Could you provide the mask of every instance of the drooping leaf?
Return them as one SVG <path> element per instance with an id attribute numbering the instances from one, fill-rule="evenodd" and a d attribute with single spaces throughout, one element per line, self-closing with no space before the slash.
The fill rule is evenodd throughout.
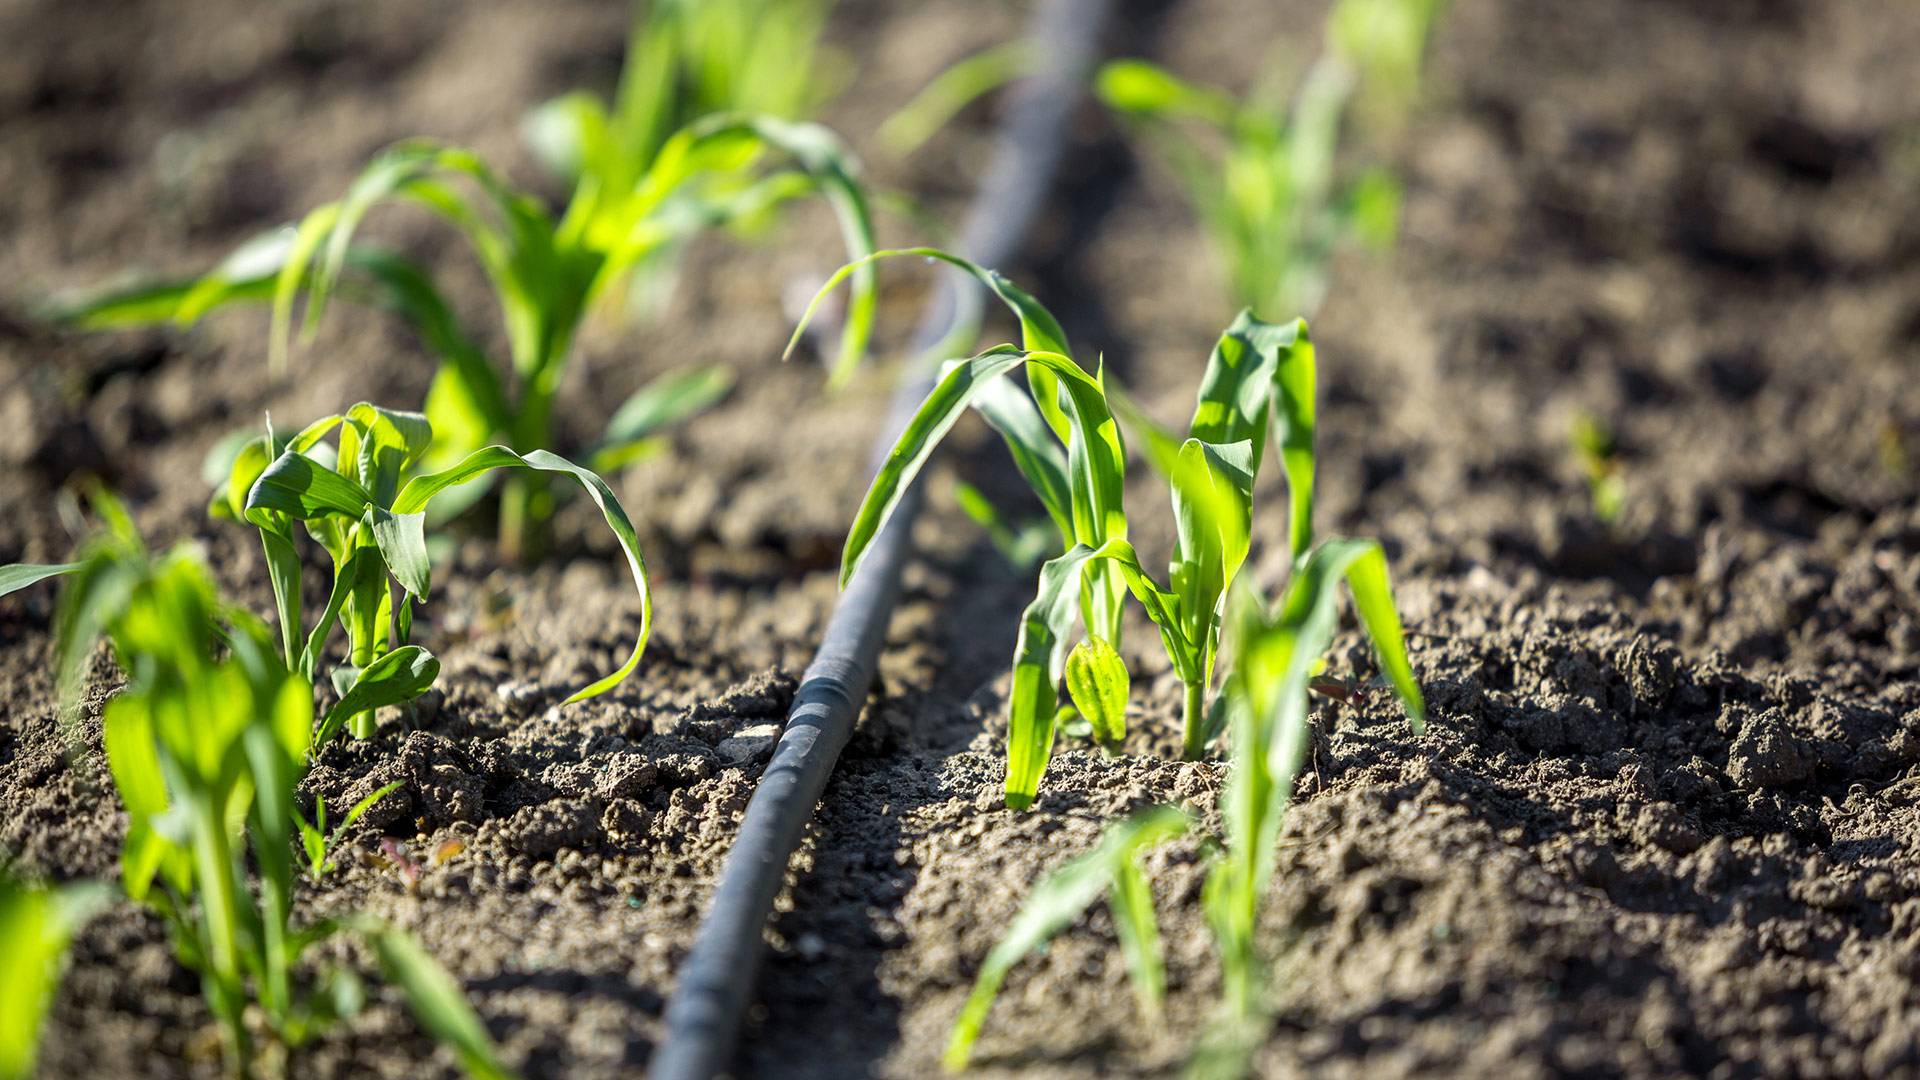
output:
<path id="1" fill-rule="evenodd" d="M 430 1035 L 453 1049 L 466 1073 L 477 1080 L 509 1080 L 514 1075 L 502 1064 L 492 1039 L 455 979 L 406 931 L 361 919 L 355 924 L 378 957 L 384 976 L 400 988 L 415 1019 Z"/>
<path id="2" fill-rule="evenodd" d="M 1004 377 L 987 381 L 980 386 L 972 402 L 973 407 L 1003 438 L 1019 470 L 1043 505 L 1056 526 L 1064 546 L 1070 546 L 1074 538 L 1070 483 L 1066 455 L 1030 398 Z"/>
<path id="3" fill-rule="evenodd" d="M 81 563 L 55 564 L 13 564 L 0 566 L 0 597 L 47 579 L 71 574 L 81 569 Z"/>
<path id="4" fill-rule="evenodd" d="M 359 672 L 353 683 L 326 714 L 313 738 L 314 746 L 325 746 L 342 728 L 349 718 L 369 710 L 413 700 L 431 688 L 439 673 L 440 664 L 437 658 L 420 646 L 405 644 L 376 659 Z"/>
<path id="5" fill-rule="evenodd" d="M 357 519 L 374 500 L 372 494 L 360 485 L 332 469 L 324 467 L 299 450 L 290 446 L 258 476 L 249 492 L 245 506 L 246 511 L 269 510 L 304 521 L 328 514 L 338 514 Z"/>
<path id="6" fill-rule="evenodd" d="M 983 1024 L 1004 979 L 1016 964 L 1041 948 L 1073 921 L 1106 890 L 1112 889 L 1138 852 L 1181 834 L 1190 826 L 1187 816 L 1177 808 L 1161 806 L 1146 810 L 1110 827 L 1091 851 L 1064 864 L 1036 885 L 1003 936 L 986 957 L 968 999 L 954 1025 L 943 1060 L 946 1069 L 956 1071 L 965 1068 Z M 1138 930 L 1139 900 L 1133 881 L 1120 881 L 1119 888 L 1129 894 L 1119 903 L 1127 909 L 1131 932 Z M 1135 943 L 1144 948 L 1147 940 L 1136 935 Z M 1152 979 L 1153 972 L 1130 968 Z M 1151 918 L 1151 901 L 1148 897 L 1146 917 Z"/>
<path id="7" fill-rule="evenodd" d="M 401 490 L 391 509 L 396 516 L 423 512 L 437 493 L 473 480 L 494 469 L 517 467 L 567 475 L 576 480 L 598 506 L 620 545 L 625 556 L 639 596 L 641 624 L 632 653 L 617 670 L 571 695 L 563 704 L 571 704 L 606 692 L 619 684 L 638 667 L 651 627 L 651 597 L 635 528 L 614 493 L 598 475 L 545 450 L 536 450 L 523 456 L 503 446 L 485 447 L 448 470 L 411 479 Z"/>
<path id="8" fill-rule="evenodd" d="M 1121 501 L 1124 484 L 1124 453 L 1100 383 L 1062 354 L 1045 352 L 1026 353 L 1002 346 L 948 368 L 903 431 L 871 485 L 851 527 L 842 558 L 840 581 L 844 588 L 871 543 L 940 440 L 983 386 L 1021 365 L 1040 366 L 1053 372 L 1074 408 L 1074 438 L 1069 455 L 1075 537 L 1085 544 L 1125 536 L 1125 516 Z"/>

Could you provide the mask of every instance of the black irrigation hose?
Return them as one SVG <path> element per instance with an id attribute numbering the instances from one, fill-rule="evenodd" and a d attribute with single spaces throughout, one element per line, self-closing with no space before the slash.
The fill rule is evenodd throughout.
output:
<path id="1" fill-rule="evenodd" d="M 917 482 L 904 495 L 843 593 L 796 696 L 785 729 L 749 805 L 705 919 L 679 972 L 676 989 L 665 1013 L 666 1035 L 649 1065 L 655 1080 L 708 1080 L 729 1067 L 763 956 L 765 926 L 788 865 L 870 688 L 909 550 L 909 534 L 923 498 Z M 1029 33 L 1048 58 L 1048 68 L 1020 86 L 958 245 L 963 254 L 989 267 L 1016 257 L 1029 226 L 1043 204 L 1060 158 L 1066 130 L 1097 52 L 1109 0 L 1046 0 Z M 978 284 L 948 272 L 915 337 L 916 354 L 925 354 L 976 323 L 983 301 Z M 931 386 L 932 372 L 923 359 L 897 389 L 874 461 L 877 468 Z"/>

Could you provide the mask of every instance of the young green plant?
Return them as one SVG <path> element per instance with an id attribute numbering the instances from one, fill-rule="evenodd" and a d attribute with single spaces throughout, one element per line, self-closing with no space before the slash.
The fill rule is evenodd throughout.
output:
<path id="1" fill-rule="evenodd" d="M 930 248 L 905 252 L 948 260 L 984 281 L 1020 317 L 1024 347 L 1001 346 L 946 368 L 882 465 L 855 519 L 841 560 L 843 584 L 934 448 L 970 403 L 1004 436 L 1019 469 L 1058 525 L 1065 550 L 1040 569 L 1038 594 L 1023 616 L 1014 662 L 1009 706 L 1008 805 L 1030 805 L 1052 750 L 1062 681 L 1099 742 L 1113 748 L 1124 735 L 1129 676 L 1118 652 L 1122 595 L 1131 593 L 1158 628 L 1165 653 L 1184 687 L 1183 746 L 1188 758 L 1199 757 L 1219 726 L 1209 723 L 1207 696 L 1212 686 L 1223 598 L 1246 559 L 1251 543 L 1252 494 L 1271 425 L 1278 425 L 1291 502 L 1290 545 L 1297 558 L 1311 542 L 1315 361 L 1305 322 L 1269 325 L 1244 312 L 1217 342 L 1202 378 L 1194 416 L 1183 441 L 1155 434 L 1170 483 L 1177 530 L 1168 586 L 1155 582 L 1126 538 L 1125 455 L 1104 376 L 1088 374 L 1070 357 L 1057 321 L 1036 300 L 993 272 Z M 1029 393 L 1024 395 L 1000 376 L 1025 367 Z M 1073 645 L 1076 619 L 1087 627 L 1085 639 Z"/>
<path id="2" fill-rule="evenodd" d="M 152 557 L 117 507 L 103 497 L 99 504 L 110 525 L 70 565 L 54 628 L 63 685 L 84 665 L 100 635 L 108 639 L 128 685 L 108 702 L 102 717 L 102 739 L 112 780 L 129 817 L 119 862 L 126 896 L 153 909 L 168 924 L 179 960 L 199 975 L 207 1005 L 221 1027 L 232 1071 L 252 1076 L 262 1057 L 256 1036 L 262 1028 L 276 1048 L 293 1049 L 358 1006 L 363 994 L 352 972 L 335 971 L 308 985 L 297 967 L 306 948 L 343 929 L 357 932 L 375 949 L 390 980 L 402 988 L 420 1023 L 452 1046 L 471 1075 L 505 1077 L 487 1033 L 447 975 L 399 931 L 353 916 L 300 927 L 293 922 L 295 791 L 306 769 L 315 725 L 312 683 L 284 662 L 265 623 L 220 602 L 196 552 L 184 548 Z"/>
<path id="3" fill-rule="evenodd" d="M 1221 711 L 1230 723 L 1231 760 L 1220 806 L 1225 832 L 1222 843 L 1205 848 L 1210 864 L 1201 902 L 1221 966 L 1222 997 L 1214 1024 L 1203 1038 L 1188 1073 L 1201 1076 L 1246 1076 L 1248 1057 L 1266 1028 L 1267 959 L 1256 936 L 1259 906 L 1274 872 L 1280 826 L 1310 741 L 1310 688 L 1338 627 L 1337 586 L 1344 579 L 1387 681 L 1401 700 L 1413 733 L 1424 730 L 1425 703 L 1405 654 L 1403 631 L 1393 603 L 1384 551 L 1374 540 L 1332 539 L 1312 548 L 1296 565 L 1278 604 L 1270 607 L 1243 584 L 1230 597 L 1227 634 L 1235 662 L 1223 685 Z M 1158 942 L 1150 891 L 1131 858 L 1138 849 L 1180 834 L 1192 823 L 1181 811 L 1162 806 L 1111 827 L 1093 851 L 1038 884 L 1006 935 L 990 954 L 951 1033 L 945 1060 L 949 1070 L 964 1068 L 1006 971 L 1073 922 L 1105 889 L 1110 889 L 1116 925 L 1142 1012 L 1149 1017 L 1158 1009 L 1160 957 L 1141 955 L 1143 942 Z"/>
<path id="4" fill-rule="evenodd" d="M 362 738 L 372 732 L 374 709 L 411 700 L 433 686 L 440 664 L 426 649 L 410 642 L 414 604 L 428 599 L 432 573 L 424 529 L 434 498 L 497 469 L 524 469 L 570 477 L 593 499 L 623 551 L 640 599 L 641 626 L 629 657 L 618 669 L 567 698 L 569 704 L 613 689 L 639 665 L 651 623 L 651 599 L 635 528 L 609 486 L 597 475 L 543 449 L 521 454 L 502 446 L 484 447 L 442 471 L 421 474 L 417 468 L 434 443 L 433 426 L 423 414 L 393 411 L 362 402 L 342 413 L 325 416 L 283 441 L 272 431 L 242 446 L 211 506 L 213 514 L 253 524 L 259 532 L 277 604 L 284 664 L 313 680 L 336 624 L 345 627 L 348 644 L 346 660 L 331 673 L 341 698 L 327 713 L 313 739 L 322 746 L 343 728 Z M 296 521 L 323 548 L 332 564 L 332 582 L 326 605 L 310 629 L 303 625 Z"/>
<path id="5" fill-rule="evenodd" d="M 202 278 L 114 290 L 56 308 L 55 315 L 83 326 L 100 327 L 170 321 L 187 325 L 230 303 L 271 302 L 273 369 L 286 368 L 297 300 L 305 293 L 304 329 L 310 336 L 334 294 L 359 296 L 401 314 L 441 362 L 422 408 L 438 432 L 428 467 L 446 467 L 492 441 L 526 454 L 553 444 L 555 401 L 581 325 L 595 306 L 642 268 L 657 264 L 702 230 L 761 218 L 795 197 L 817 190 L 832 204 L 850 257 L 872 251 L 872 223 L 851 153 L 824 127 L 769 115 L 711 109 L 798 108 L 791 80 L 807 81 L 805 59 L 789 50 L 816 37 L 824 7 L 799 1 L 675 2 L 659 4 L 639 24 L 614 112 L 587 95 L 571 95 L 540 110 L 530 124 L 537 147 L 571 181 L 570 198 L 557 218 L 532 195 L 514 188 L 470 150 L 427 140 L 406 141 L 377 154 L 338 201 L 319 206 L 298 224 L 249 241 Z M 444 219 L 467 241 L 488 279 L 501 312 L 511 362 L 504 369 L 492 363 L 429 274 L 409 259 L 353 241 L 367 213 L 384 202 L 410 202 Z M 511 477 L 502 492 L 499 527 L 503 552 L 522 557 L 539 548 L 552 507 L 552 485 L 538 472 Z M 832 380 L 843 383 L 865 351 L 876 299 L 870 279 L 860 281 L 846 314 Z M 593 459 L 618 460 L 644 437 L 615 421 L 586 452 Z M 764 42 L 768 53 L 723 61 L 741 40 Z M 767 150 L 791 164 L 768 167 Z"/>
<path id="6" fill-rule="evenodd" d="M 1392 243 L 1401 190 L 1391 171 L 1370 167 L 1344 176 L 1337 164 L 1345 120 L 1355 103 L 1380 126 L 1390 126 L 1411 105 L 1427 36 L 1444 0 L 1340 0 L 1329 15 L 1328 49 L 1310 69 L 1290 102 L 1280 80 L 1271 77 L 1243 100 L 1182 79 L 1148 62 L 1129 58 L 1108 63 L 1095 76 L 1098 95 L 1128 121 L 1178 176 L 1223 268 L 1232 305 L 1262 312 L 1311 312 L 1324 292 L 1328 261 L 1339 246 L 1352 239 L 1377 247 Z M 1284 73 L 1284 65 L 1268 64 L 1267 73 Z"/>
<path id="7" fill-rule="evenodd" d="M 0 872 L 0 1080 L 24 1080 L 33 1074 L 40 1030 L 60 981 L 67 947 L 76 930 L 108 900 L 108 890 L 90 882 L 50 887 L 20 882 Z"/>

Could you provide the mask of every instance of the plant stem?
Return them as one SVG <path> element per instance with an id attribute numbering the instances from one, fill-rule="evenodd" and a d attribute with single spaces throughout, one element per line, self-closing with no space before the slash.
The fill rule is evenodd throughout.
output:
<path id="1" fill-rule="evenodd" d="M 1190 761 L 1199 760 L 1205 752 L 1205 682 L 1195 681 L 1183 684 L 1185 691 L 1183 711 L 1183 758 Z"/>

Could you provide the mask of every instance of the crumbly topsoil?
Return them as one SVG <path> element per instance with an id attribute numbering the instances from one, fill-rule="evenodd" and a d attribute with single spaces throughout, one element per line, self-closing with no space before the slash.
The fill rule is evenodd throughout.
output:
<path id="1" fill-rule="evenodd" d="M 1433 722 L 1415 739 L 1383 698 L 1322 713 L 1267 913 L 1278 975 L 1275 1026 L 1257 1061 L 1265 1075 L 1920 1076 L 1920 389 L 1920 10 L 1898 0 L 1634 0 L 1573 6 L 1458 0 L 1436 43 L 1430 107 L 1397 146 L 1409 191 L 1395 259 L 1346 258 L 1314 329 L 1322 360 L 1322 530 L 1384 538 Z M 590 335 L 566 395 L 566 435 L 577 442 L 643 378 L 696 359 L 735 364 L 743 390 L 619 483 L 654 564 L 659 621 L 641 671 L 615 694 L 561 711 L 557 701 L 620 658 L 638 620 L 613 552 L 585 507 L 561 515 L 557 559 L 529 572 L 497 565 L 476 529 L 416 632 L 446 660 L 443 692 L 369 741 L 325 750 L 301 793 L 338 807 L 393 779 L 403 786 L 356 830 L 339 872 L 301 893 L 303 913 L 369 911 L 412 929 L 458 977 L 514 1065 L 532 1077 L 632 1075 L 647 1062 L 674 975 L 833 596 L 836 547 L 862 485 L 886 373 L 828 399 L 813 368 L 771 363 L 785 332 L 782 295 L 835 262 L 831 224 L 816 214 L 752 247 L 703 243 L 686 262 L 668 314 Z M 554 91 L 611 82 L 625 14 L 609 3 L 84 5 L 22 0 L 0 15 L 0 479 L 0 560 L 59 558 L 70 542 L 53 492 L 84 471 L 126 489 L 151 537 L 203 541 L 227 586 L 265 608 L 254 544 L 200 519 L 199 457 L 220 434 L 270 409 L 291 423 L 361 398 L 413 403 L 431 371 L 417 344 L 380 315 L 336 309 L 293 380 L 266 375 L 263 319 L 236 314 L 193 331 L 74 336 L 32 322 L 31 301 L 130 267 L 183 271 L 338 191 L 368 152 L 401 135 L 468 141 L 532 181 L 516 132 L 520 111 Z M 1127 759 L 1065 744 L 1032 811 L 1000 810 L 998 746 L 1013 622 L 1029 590 L 950 508 L 950 475 L 1013 495 L 1000 450 L 966 429 L 940 476 L 876 691 L 783 896 L 740 1071 L 751 1076 L 929 1075 L 973 971 L 1033 882 L 1130 808 L 1175 801 L 1215 828 L 1221 764 L 1170 761 L 1178 693 L 1142 624 L 1126 643 L 1139 694 Z M 1024 274 L 1164 419 L 1181 419 L 1209 343 L 1228 317 L 1173 187 L 1093 113 Z M 1185 1060 L 1218 978 L 1199 910 L 1200 846 L 1187 840 L 1150 855 L 1172 990 L 1160 1024 L 1135 1017 L 1105 913 L 1095 911 L 1010 979 L 979 1048 L 986 1075 L 1163 1074 Z M 62 734 L 47 674 L 49 595 L 31 591 L 0 602 L 0 845 L 25 873 L 110 878 L 122 823 L 89 718 Z M 213 1076 L 219 1067 L 210 1022 L 154 919 L 126 905 L 85 929 L 45 1037 L 43 1075 Z M 891 103 L 949 60 L 1014 31 L 1020 13 L 993 5 L 846 2 L 835 28 L 858 72 L 828 116 L 860 144 Z M 1124 6 L 1116 46 L 1242 86 L 1268 58 L 1244 44 L 1317 23 L 1317 4 L 1199 0 Z M 295 1060 L 300 1076 L 428 1076 L 453 1070 L 387 993 Z M 982 109 L 911 164 L 871 157 L 878 177 L 956 208 L 979 164 L 990 114 Z M 1617 433 L 1627 499 L 1613 525 L 1596 522 L 1568 435 L 1583 412 Z M 375 227 L 451 276 L 478 326 L 494 319 L 468 261 L 435 229 L 402 212 Z M 1166 549 L 1162 496 L 1143 471 L 1131 496 L 1148 556 Z M 1332 655 L 1336 673 L 1373 675 L 1362 641 L 1348 633 Z M 1285 561 L 1272 541 L 1252 565 L 1270 588 Z M 1271 477 L 1259 535 L 1283 536 Z M 888 318 L 905 326 L 913 290 L 900 286 Z M 397 840 L 418 880 L 378 852 Z"/>

